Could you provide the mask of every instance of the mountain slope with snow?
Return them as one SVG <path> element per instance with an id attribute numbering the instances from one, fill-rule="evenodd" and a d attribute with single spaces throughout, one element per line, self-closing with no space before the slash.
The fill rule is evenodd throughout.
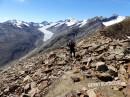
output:
<path id="1" fill-rule="evenodd" d="M 6 22 L 13 24 L 11 25 L 13 25 L 17 27 L 22 28 L 23 25 L 29 27 L 30 26 L 29 23 L 23 21 L 17 20 L 10 20 Z"/>
<path id="2" fill-rule="evenodd" d="M 106 26 L 110 26 L 121 22 L 127 18 L 123 16 L 118 16 L 117 18 L 110 21 L 104 22 L 102 23 Z"/>

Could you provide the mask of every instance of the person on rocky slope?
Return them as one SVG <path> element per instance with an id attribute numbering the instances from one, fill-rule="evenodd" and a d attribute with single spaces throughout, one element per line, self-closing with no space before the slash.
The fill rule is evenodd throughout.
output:
<path id="1" fill-rule="evenodd" d="M 67 45 L 69 49 L 71 59 L 73 57 L 75 57 L 75 41 L 71 39 L 71 40 L 68 41 Z"/>

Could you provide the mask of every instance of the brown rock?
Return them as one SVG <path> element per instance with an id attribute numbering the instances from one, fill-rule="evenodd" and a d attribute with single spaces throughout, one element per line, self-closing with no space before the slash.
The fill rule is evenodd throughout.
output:
<path id="1" fill-rule="evenodd" d="M 31 82 L 31 88 L 36 88 L 37 86 L 36 82 Z"/>
<path id="2" fill-rule="evenodd" d="M 27 93 L 28 93 L 29 90 L 31 90 L 31 86 L 32 85 L 28 84 L 24 87 L 24 92 Z"/>
<path id="3" fill-rule="evenodd" d="M 73 76 L 71 78 L 73 82 L 80 82 L 81 79 L 79 77 Z"/>
<path id="4" fill-rule="evenodd" d="M 28 74 L 23 80 L 23 82 L 27 82 L 32 80 L 30 76 Z"/>
<path id="5" fill-rule="evenodd" d="M 34 96 L 40 92 L 41 91 L 37 88 L 33 88 L 32 90 L 31 88 L 31 92 L 30 90 L 28 94 L 31 96 L 29 97 L 36 97 Z"/>

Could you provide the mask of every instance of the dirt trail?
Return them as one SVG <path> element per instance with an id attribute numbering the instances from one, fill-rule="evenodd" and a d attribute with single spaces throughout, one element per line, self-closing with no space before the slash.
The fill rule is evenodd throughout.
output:
<path id="1" fill-rule="evenodd" d="M 87 84 L 86 80 L 84 80 L 82 75 L 80 73 L 74 74 L 73 75 L 73 71 L 69 71 L 67 72 L 62 76 L 60 80 L 55 83 L 54 84 L 52 88 L 49 92 L 47 96 L 46 94 L 46 97 L 64 97 L 65 95 L 65 94 L 69 93 L 69 92 L 74 90 L 78 90 L 86 86 L 87 88 L 87 86 L 86 82 Z M 77 78 L 77 76 L 81 78 L 83 80 L 81 82 L 75 83 L 72 81 L 71 76 L 76 76 Z"/>
<path id="2" fill-rule="evenodd" d="M 51 88 L 49 92 L 45 97 L 66 97 L 66 94 L 70 94 L 68 93 L 75 91 L 79 91 L 85 88 L 88 90 L 91 89 L 95 89 L 99 91 L 104 95 L 107 95 L 104 97 L 124 97 L 122 92 L 116 91 L 114 91 L 111 87 L 111 86 L 102 87 L 98 87 L 92 88 L 88 87 L 89 82 L 90 83 L 94 83 L 98 82 L 97 80 L 88 78 L 84 78 L 82 74 L 80 73 L 74 73 L 74 69 L 73 71 L 64 72 L 66 73 L 60 78 L 60 80 L 54 83 L 52 88 Z M 76 83 L 73 82 L 71 78 L 73 76 L 80 77 L 81 79 L 81 81 Z"/>

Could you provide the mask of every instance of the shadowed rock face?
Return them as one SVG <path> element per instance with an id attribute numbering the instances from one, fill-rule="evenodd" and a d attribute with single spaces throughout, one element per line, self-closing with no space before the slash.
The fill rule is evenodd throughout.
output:
<path id="1" fill-rule="evenodd" d="M 1 23 L 0 26 L 0 65 L 1 65 L 5 64 L 15 59 L 17 59 L 28 53 L 30 51 L 36 47 L 37 47 L 41 40 L 43 36 L 42 33 L 38 32 L 35 28 L 31 27 L 33 28 L 26 27 L 28 26 L 23 25 L 22 28 L 19 28 L 15 26 L 10 23 Z"/>

